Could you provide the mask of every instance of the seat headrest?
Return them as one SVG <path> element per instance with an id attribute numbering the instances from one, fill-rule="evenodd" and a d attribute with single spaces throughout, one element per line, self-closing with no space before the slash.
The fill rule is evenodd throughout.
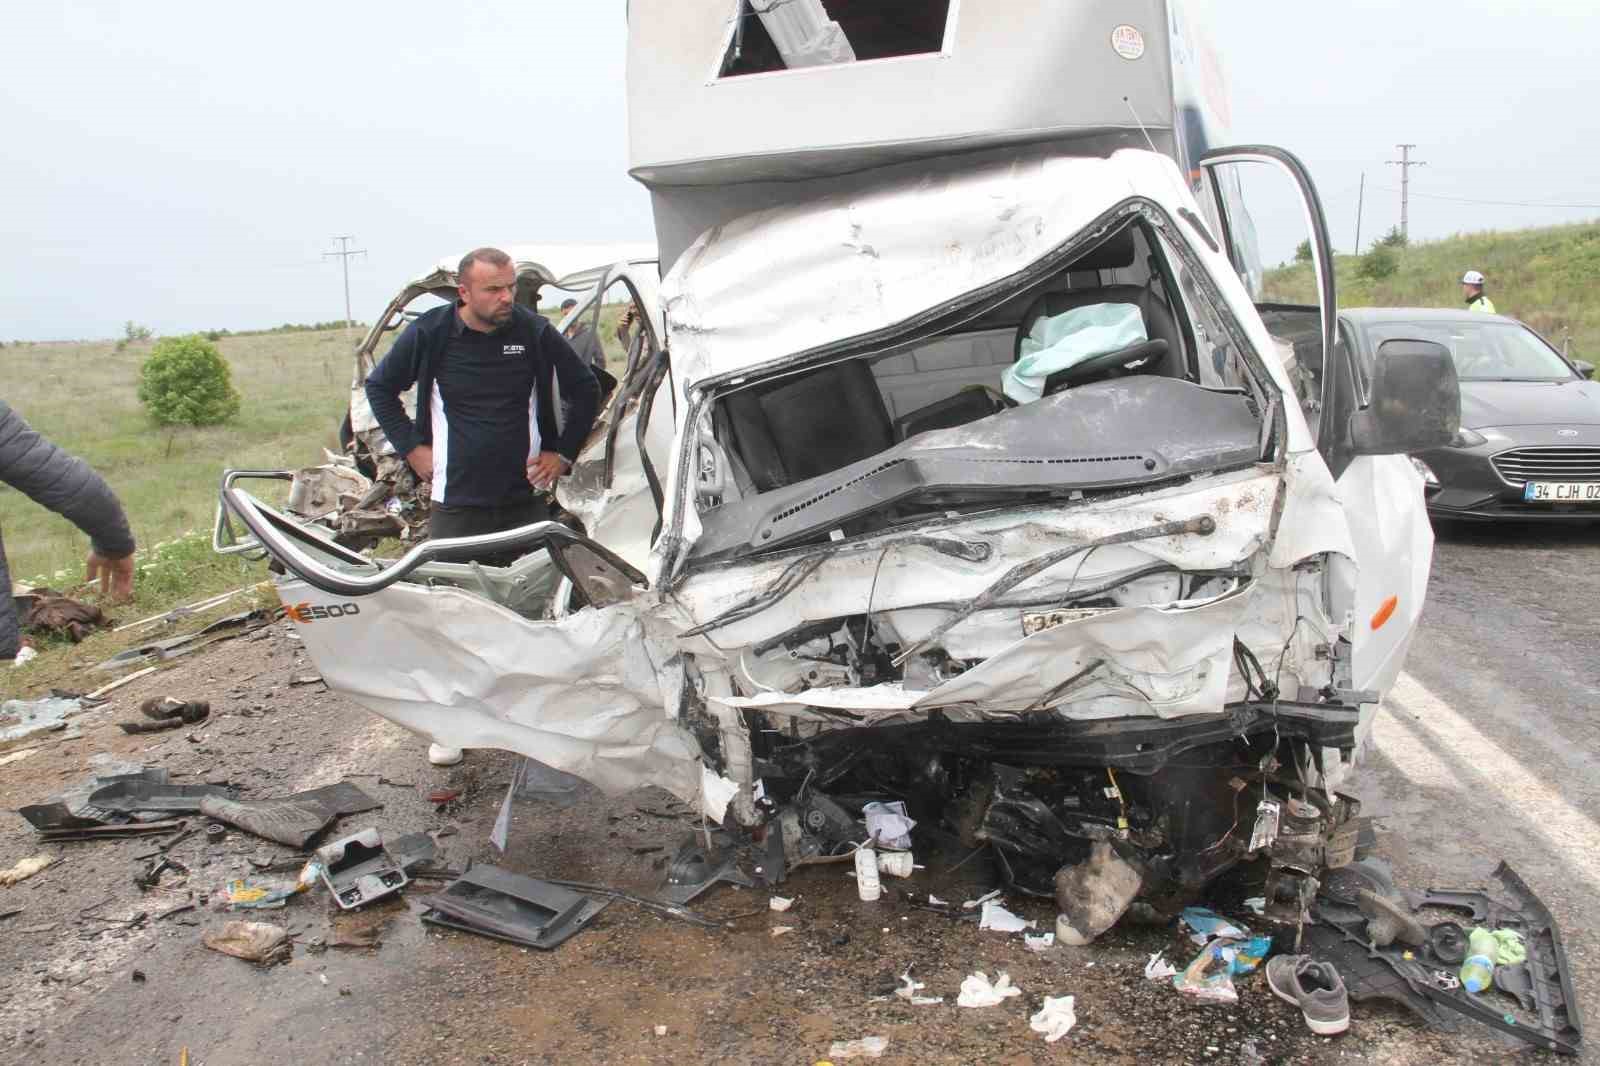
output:
<path id="1" fill-rule="evenodd" d="M 1066 268 L 1073 272 L 1096 270 L 1122 269 L 1130 267 L 1135 262 L 1136 248 L 1132 227 L 1127 227 L 1111 237 L 1079 259 L 1072 261 Z"/>

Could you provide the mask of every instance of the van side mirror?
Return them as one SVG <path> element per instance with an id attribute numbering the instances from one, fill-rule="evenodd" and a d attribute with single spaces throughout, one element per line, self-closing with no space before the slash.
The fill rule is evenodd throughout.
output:
<path id="1" fill-rule="evenodd" d="M 1349 426 L 1352 449 L 1356 455 L 1379 455 L 1407 453 L 1445 446 L 1457 435 L 1460 417 L 1460 388 L 1454 364 L 1447 348 L 1434 341 L 1396 339 L 1383 342 L 1376 353 L 1369 405 L 1351 416 Z"/>
<path id="2" fill-rule="evenodd" d="M 1573 367 L 1581 377 L 1588 379 L 1592 379 L 1596 369 L 1594 363 L 1579 359 L 1571 359 L 1570 361 Z"/>

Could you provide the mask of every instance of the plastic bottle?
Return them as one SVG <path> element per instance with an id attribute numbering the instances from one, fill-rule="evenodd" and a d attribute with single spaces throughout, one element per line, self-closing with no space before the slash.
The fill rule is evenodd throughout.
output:
<path id="1" fill-rule="evenodd" d="M 859 899 L 870 902 L 879 899 L 881 892 L 881 884 L 876 853 L 870 846 L 862 846 L 856 850 L 854 859 Z"/>
<path id="2" fill-rule="evenodd" d="M 876 858 L 879 871 L 883 874 L 903 878 L 912 876 L 914 869 L 914 861 L 912 852 L 900 851 L 879 853 Z"/>
<path id="3" fill-rule="evenodd" d="M 1474 928 L 1469 937 L 1468 956 L 1462 965 L 1459 975 L 1463 988 L 1470 993 L 1478 994 L 1492 986 L 1495 961 L 1498 950 L 1498 945 L 1492 933 L 1482 928 Z"/>

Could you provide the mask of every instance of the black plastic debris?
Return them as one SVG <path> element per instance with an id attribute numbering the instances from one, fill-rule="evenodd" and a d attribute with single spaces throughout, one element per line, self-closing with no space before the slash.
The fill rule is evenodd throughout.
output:
<path id="1" fill-rule="evenodd" d="M 375 829 L 369 828 L 325 845 L 316 852 L 322 867 L 322 878 L 340 909 L 355 909 L 397 892 L 410 881 L 397 859 L 385 848 L 381 834 Z"/>
<path id="2" fill-rule="evenodd" d="M 725 834 L 719 831 L 711 835 L 711 843 L 708 848 L 703 835 L 695 833 L 685 840 L 669 864 L 665 881 L 658 893 L 662 899 L 677 904 L 687 904 L 718 882 L 726 882 L 749 888 L 757 887 L 757 881 L 741 869 L 742 850 Z"/>
<path id="3" fill-rule="evenodd" d="M 241 801 L 212 797 L 201 800 L 200 812 L 208 817 L 234 826 L 259 837 L 297 849 L 303 849 L 338 817 L 378 809 L 382 804 L 348 782 L 341 783 L 277 799 Z"/>
<path id="4" fill-rule="evenodd" d="M 208 797 L 229 798 L 234 794 L 223 786 L 156 784 L 142 778 L 121 780 L 97 790 L 88 797 L 90 805 L 97 808 L 127 814 L 151 811 L 164 812 L 168 814 L 194 814 L 199 812 L 201 800 Z"/>
<path id="5" fill-rule="evenodd" d="M 51 797 L 44 802 L 19 808 L 18 812 L 46 840 L 79 840 L 163 831 L 174 827 L 173 810 L 127 808 L 118 797 L 170 788 L 167 772 L 161 768 L 142 768 L 135 764 L 123 764 L 113 767 Z M 118 806 L 103 806 L 94 801 L 102 793 Z"/>
<path id="6" fill-rule="evenodd" d="M 1316 923 L 1305 928 L 1306 951 L 1334 964 L 1354 1001 L 1385 997 L 1407 1006 L 1426 1022 L 1442 1029 L 1457 1029 L 1460 1018 L 1471 1018 L 1514 1040 L 1564 1054 L 1578 1055 L 1582 1041 L 1582 1021 L 1561 936 L 1548 909 L 1504 861 L 1493 872 L 1502 896 L 1474 889 L 1431 889 L 1424 893 L 1401 893 L 1413 910 L 1444 909 L 1464 915 L 1475 925 L 1519 931 L 1527 950 L 1527 962 L 1496 967 L 1496 988 L 1511 998 L 1503 1003 L 1486 994 L 1471 995 L 1454 976 L 1459 965 L 1461 923 L 1443 922 L 1430 926 L 1426 944 L 1414 950 L 1399 942 L 1383 947 L 1372 946 L 1364 918 L 1351 902 L 1358 891 L 1394 890 L 1387 866 L 1375 860 L 1364 860 L 1330 873 L 1312 910 Z"/>
<path id="7" fill-rule="evenodd" d="M 421 915 L 423 922 L 544 950 L 557 947 L 583 928 L 612 902 L 609 898 L 587 894 L 487 865 L 474 866 L 439 894 L 427 899 L 428 907 Z"/>

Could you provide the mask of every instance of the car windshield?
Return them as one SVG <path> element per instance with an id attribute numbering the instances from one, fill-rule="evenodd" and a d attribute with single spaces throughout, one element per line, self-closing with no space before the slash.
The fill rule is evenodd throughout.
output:
<path id="1" fill-rule="evenodd" d="M 1368 331 L 1374 350 L 1385 341 L 1393 339 L 1419 339 L 1435 341 L 1449 348 L 1459 378 L 1464 381 L 1551 381 L 1572 380 L 1573 373 L 1556 352 L 1532 331 L 1519 324 L 1508 322 L 1383 322 L 1370 325 Z"/>

